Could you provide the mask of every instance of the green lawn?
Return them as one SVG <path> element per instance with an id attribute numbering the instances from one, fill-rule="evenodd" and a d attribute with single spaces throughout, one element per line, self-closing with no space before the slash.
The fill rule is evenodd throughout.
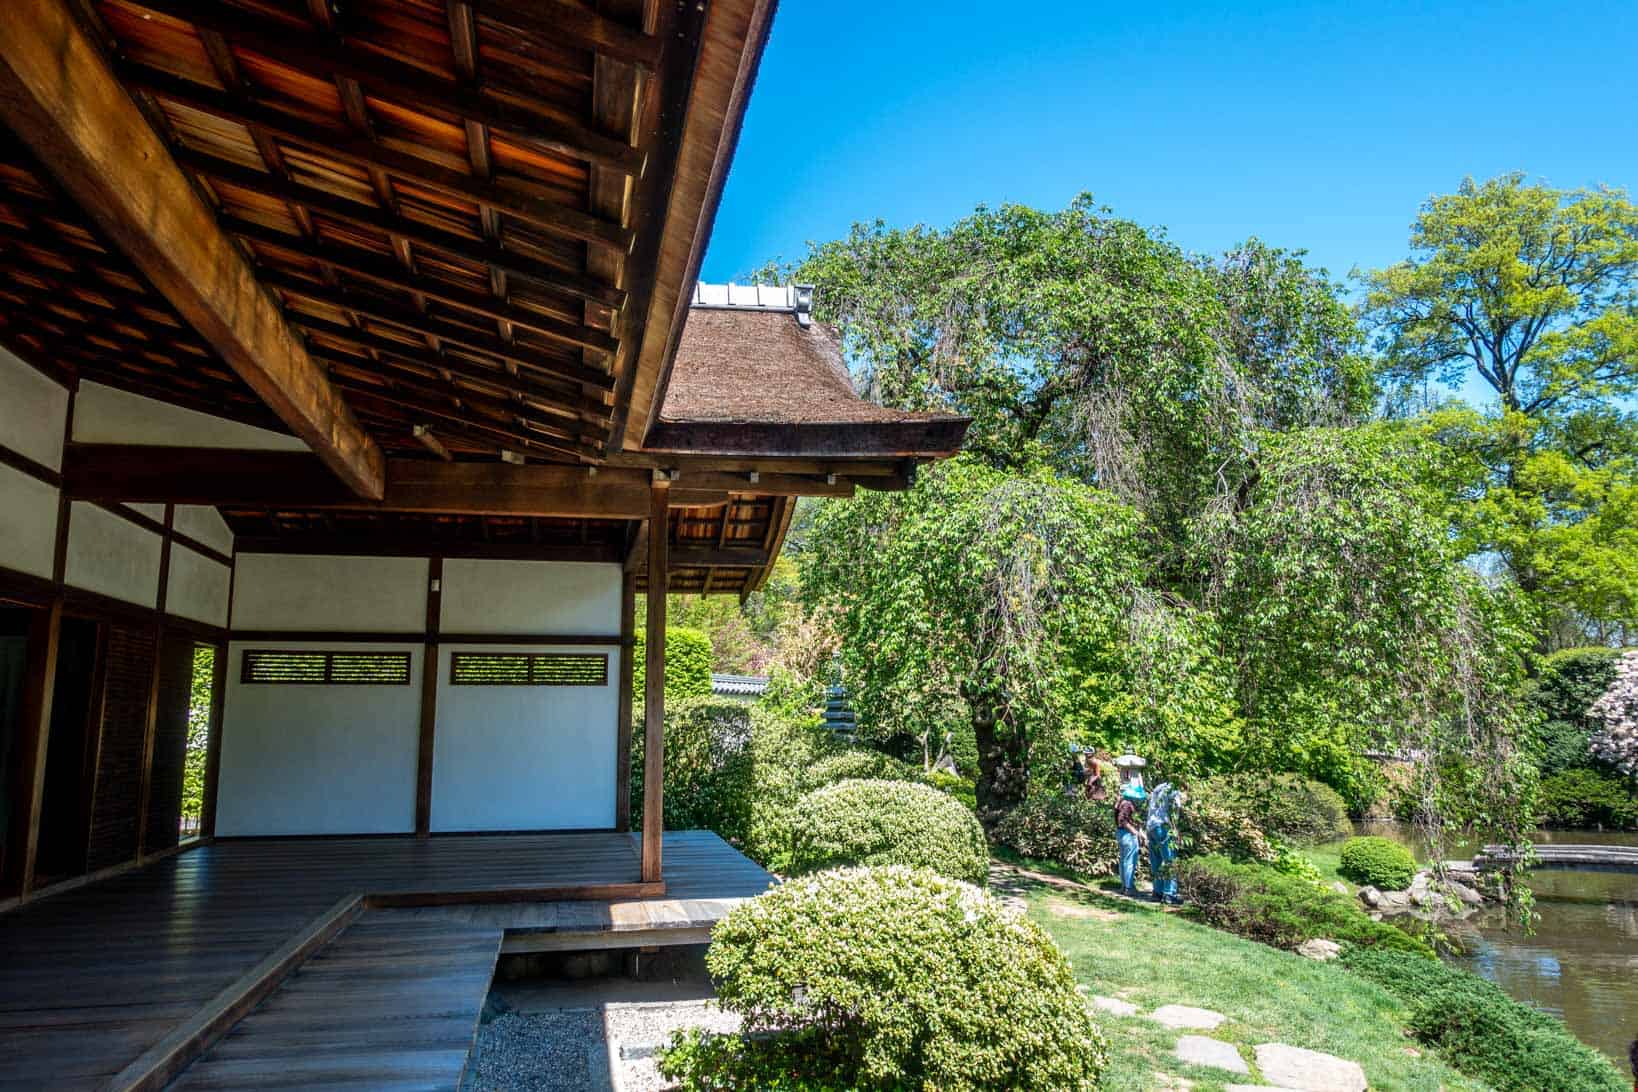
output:
<path id="1" fill-rule="evenodd" d="M 1077 979 L 1093 994 L 1120 997 L 1147 1011 L 1171 1002 L 1221 1011 L 1230 1020 L 1210 1035 L 1238 1044 L 1255 1074 L 1253 1046 L 1274 1040 L 1359 1061 L 1374 1092 L 1397 1090 L 1481 1090 L 1486 1086 L 1461 1076 L 1422 1051 L 1403 1031 L 1403 1011 L 1389 994 L 1335 966 L 1321 964 L 1188 921 L 1184 916 L 1113 899 L 1085 889 L 1023 881 L 1030 916 L 1050 932 L 1070 958 Z M 1116 1092 L 1141 1092 L 1178 1087 L 1166 1078 L 1187 1077 L 1197 1092 L 1217 1092 L 1227 1083 L 1253 1080 L 1180 1065 L 1171 1053 L 1178 1034 L 1140 1017 L 1125 1019 L 1099 1014 L 1113 1051 L 1105 1087 Z"/>

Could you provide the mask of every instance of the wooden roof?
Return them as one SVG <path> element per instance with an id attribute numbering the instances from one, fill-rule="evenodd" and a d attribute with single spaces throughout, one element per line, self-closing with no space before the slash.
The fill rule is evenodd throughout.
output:
<path id="1" fill-rule="evenodd" d="M 245 540 L 273 549 L 412 548 L 541 556 L 619 553 L 633 566 L 655 475 L 669 484 L 674 589 L 744 593 L 759 584 L 777 552 L 796 497 L 905 487 L 917 463 L 954 452 L 966 421 L 882 410 L 854 396 L 832 332 L 781 314 L 689 313 L 694 284 L 775 6 L 764 0 L 8 0 L 0 50 L 0 340 L 38 368 L 298 435 L 313 455 L 72 444 L 64 455 L 64 490 L 73 498 L 219 505 Z"/>
<path id="2" fill-rule="evenodd" d="M 128 93 L 170 160 L 207 207 L 211 228 L 232 240 L 298 344 L 378 448 L 391 455 L 496 458 L 505 450 L 535 461 L 586 464 L 641 441 L 690 281 L 698 264 L 773 8 L 767 0 L 718 0 L 709 5 L 625 0 L 357 0 L 28 0 L 8 34 L 61 38 L 32 45 L 76 57 Z M 7 111 L 24 139 L 7 139 L 0 178 L 8 269 L 48 268 L 5 299 L 4 336 L 31 358 L 46 355 L 99 380 L 187 405 L 203 399 L 259 417 L 235 356 L 199 315 L 106 314 L 111 285 L 138 299 L 168 294 L 154 263 L 116 258 L 137 231 L 108 192 L 112 133 L 59 133 L 70 123 L 37 119 L 56 105 L 71 122 L 86 101 Z M 10 74 L 38 101 L 54 94 L 96 101 L 95 79 L 47 89 L 50 57 L 10 59 Z M 28 292 L 60 298 L 72 316 L 28 316 Z M 56 187 L 33 154 L 38 152 L 75 201 Z M 119 103 L 95 104 L 117 120 Z M 177 233 L 149 242 L 164 251 Z M 106 170 L 76 170 L 88 158 Z M 626 433 L 633 407 L 641 427 Z"/>

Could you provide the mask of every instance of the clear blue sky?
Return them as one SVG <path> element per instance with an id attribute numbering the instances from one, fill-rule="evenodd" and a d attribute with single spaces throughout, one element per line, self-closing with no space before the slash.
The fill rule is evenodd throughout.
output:
<path id="1" fill-rule="evenodd" d="M 1216 251 L 1254 234 L 1276 245 L 1305 248 L 1336 276 L 1403 257 L 1409 223 L 1426 196 L 1454 189 L 1463 178 L 1519 169 L 1565 187 L 1602 183 L 1638 189 L 1638 3 L 1388 3 L 1058 4 L 828 0 L 782 0 L 702 273 L 713 282 L 741 275 L 769 258 L 796 259 L 807 243 L 841 236 L 854 221 L 948 224 L 981 203 L 1021 202 L 1058 209 L 1084 189 L 1125 217 L 1160 227 L 1187 250 Z"/>

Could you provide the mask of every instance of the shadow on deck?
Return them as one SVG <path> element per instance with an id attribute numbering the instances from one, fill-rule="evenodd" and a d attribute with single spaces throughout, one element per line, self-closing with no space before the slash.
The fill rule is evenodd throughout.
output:
<path id="1" fill-rule="evenodd" d="M 695 831 L 664 835 L 664 896 L 647 897 L 636 883 L 639 844 L 633 835 L 612 833 L 227 841 L 194 849 L 132 873 L 24 906 L 3 916 L 0 947 L 0 1089 L 188 1087 L 456 1087 L 495 961 L 505 944 L 532 951 L 551 946 L 608 947 L 696 942 L 735 904 L 766 889 L 772 877 L 712 833 Z M 558 902 L 571 889 L 594 897 Z"/>

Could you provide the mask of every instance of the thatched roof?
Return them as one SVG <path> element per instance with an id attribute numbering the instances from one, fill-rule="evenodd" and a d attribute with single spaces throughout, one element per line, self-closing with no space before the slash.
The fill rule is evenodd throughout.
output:
<path id="1" fill-rule="evenodd" d="M 890 409 L 861 398 L 851 382 L 836 329 L 819 322 L 803 325 L 793 311 L 697 306 L 690 310 L 676 355 L 660 418 L 648 439 L 646 449 L 802 455 L 928 458 L 947 457 L 955 452 L 969 422 L 965 417 Z"/>

